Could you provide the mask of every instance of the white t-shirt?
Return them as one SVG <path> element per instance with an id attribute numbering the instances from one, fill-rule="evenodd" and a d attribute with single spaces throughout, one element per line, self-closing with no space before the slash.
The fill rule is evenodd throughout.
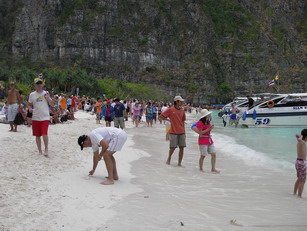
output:
<path id="1" fill-rule="evenodd" d="M 90 104 L 85 104 L 84 106 L 84 110 L 87 111 L 90 109 Z"/>
<path id="2" fill-rule="evenodd" d="M 132 101 L 131 106 L 132 109 L 135 108 L 135 103 L 133 102 Z M 133 114 L 133 111 L 132 112 Z"/>
<path id="3" fill-rule="evenodd" d="M 161 111 L 162 113 L 168 109 L 168 107 L 167 106 L 163 106 L 161 109 Z"/>
<path id="4" fill-rule="evenodd" d="M 37 121 L 43 121 L 50 120 L 50 115 L 48 103 L 44 96 L 46 93 L 46 91 L 39 93 L 36 91 L 30 94 L 28 102 L 33 104 L 33 111 L 32 120 Z"/>
<path id="5" fill-rule="evenodd" d="M 109 144 L 109 143 L 113 136 L 114 136 L 120 133 L 121 131 L 122 130 L 114 127 L 101 127 L 93 130 L 89 135 L 92 145 L 93 152 L 95 152 L 99 150 L 100 145 L 100 141 L 103 140 Z"/>

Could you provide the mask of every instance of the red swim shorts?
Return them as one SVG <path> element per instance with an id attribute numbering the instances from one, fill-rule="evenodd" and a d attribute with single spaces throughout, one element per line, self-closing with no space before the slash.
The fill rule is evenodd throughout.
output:
<path id="1" fill-rule="evenodd" d="M 49 121 L 47 120 L 43 121 L 32 121 L 32 126 L 33 136 L 39 137 L 43 135 L 48 135 L 48 131 Z"/>

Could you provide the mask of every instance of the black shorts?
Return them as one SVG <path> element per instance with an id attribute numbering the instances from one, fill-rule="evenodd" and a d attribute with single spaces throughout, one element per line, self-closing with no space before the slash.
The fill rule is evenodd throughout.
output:
<path id="1" fill-rule="evenodd" d="M 31 118 L 32 118 L 32 113 L 28 111 L 26 117 Z"/>
<path id="2" fill-rule="evenodd" d="M 113 121 L 112 117 L 105 117 L 105 121 L 108 122 L 112 122 Z"/>

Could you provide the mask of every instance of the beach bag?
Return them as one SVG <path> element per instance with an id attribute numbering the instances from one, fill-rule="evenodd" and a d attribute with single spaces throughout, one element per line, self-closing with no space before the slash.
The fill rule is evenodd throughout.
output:
<path id="1" fill-rule="evenodd" d="M 63 115 L 60 119 L 61 122 L 66 122 L 68 120 L 68 116 L 67 115 Z"/>
<path id="2" fill-rule="evenodd" d="M 24 123 L 24 119 L 21 113 L 19 112 L 18 112 L 14 120 L 14 124 L 20 125 Z"/>

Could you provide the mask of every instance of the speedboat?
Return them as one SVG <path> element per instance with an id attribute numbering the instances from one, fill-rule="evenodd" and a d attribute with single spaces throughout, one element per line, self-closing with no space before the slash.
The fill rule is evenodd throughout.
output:
<path id="1" fill-rule="evenodd" d="M 231 110 L 232 105 L 236 105 L 237 107 L 242 104 L 248 103 L 248 101 L 246 97 L 235 97 L 233 101 L 225 105 L 222 109 L 223 112 L 227 112 Z"/>
<path id="2" fill-rule="evenodd" d="M 236 97 L 233 101 L 225 105 L 222 109 L 218 114 L 221 117 L 225 112 L 230 113 L 233 104 L 234 105 L 235 105 L 238 111 L 239 112 L 237 116 L 240 118 L 242 117 L 243 113 L 249 109 L 249 102 L 247 98 L 248 97 Z M 261 102 L 261 98 L 259 97 L 263 96 L 266 100 L 267 99 L 272 96 L 272 93 L 261 93 L 257 94 L 253 94 L 255 95 L 251 98 L 254 100 L 254 105 L 259 104 L 257 103 Z"/>
<path id="3" fill-rule="evenodd" d="M 294 93 L 292 94 L 282 94 L 276 95 L 264 101 L 254 105 L 253 107 L 246 111 L 244 113 L 241 120 L 241 125 L 248 127 L 279 127 L 302 126 L 307 127 L 307 93 Z"/>

